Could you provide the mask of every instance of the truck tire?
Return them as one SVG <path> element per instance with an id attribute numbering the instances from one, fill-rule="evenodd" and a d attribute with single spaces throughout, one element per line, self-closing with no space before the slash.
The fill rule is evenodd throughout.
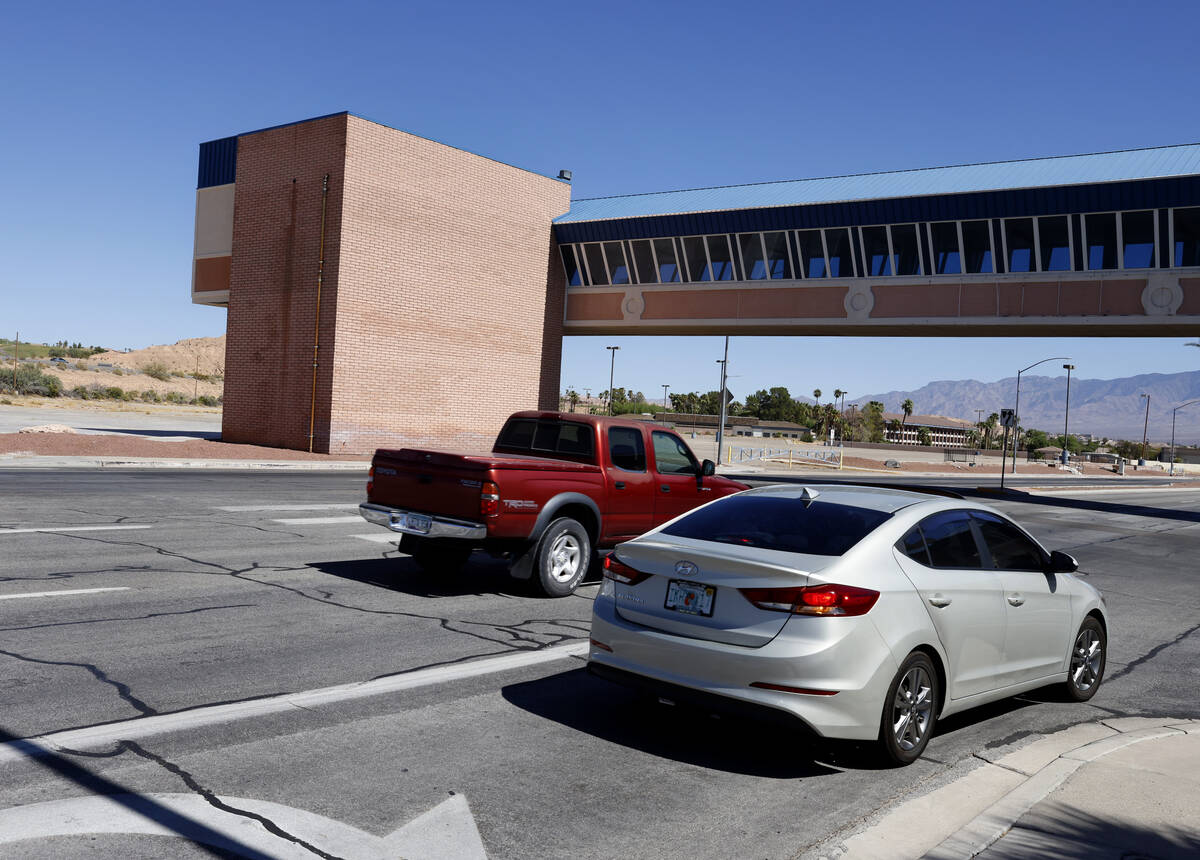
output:
<path id="1" fill-rule="evenodd" d="M 451 574 L 459 572 L 466 564 L 473 550 L 472 546 L 456 540 L 441 540 L 407 535 L 401 540 L 400 550 L 409 554 L 420 568 L 429 574 Z"/>
<path id="2" fill-rule="evenodd" d="M 534 579 L 540 591 L 548 597 L 564 597 L 572 594 L 589 569 L 593 555 L 590 539 L 586 530 L 578 521 L 564 516 L 551 522 L 544 532 L 537 548 Z"/>

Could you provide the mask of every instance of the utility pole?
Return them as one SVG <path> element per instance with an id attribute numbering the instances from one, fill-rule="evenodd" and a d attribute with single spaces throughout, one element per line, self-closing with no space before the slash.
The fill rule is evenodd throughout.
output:
<path id="1" fill-rule="evenodd" d="M 14 346 L 13 383 L 14 394 L 17 394 L 17 373 L 19 349 L 19 331 L 17 331 Z"/>
<path id="2" fill-rule="evenodd" d="M 613 384 L 615 368 L 615 352 L 621 347 L 617 346 L 608 346 L 606 347 L 610 352 L 611 356 L 610 367 L 610 383 L 608 393 L 608 413 L 610 416 L 614 414 L 613 409 Z"/>
<path id="3" fill-rule="evenodd" d="M 1144 465 L 1147 443 L 1148 421 L 1148 416 L 1150 405 L 1150 401 L 1151 395 L 1147 393 L 1139 394 L 1139 398 L 1146 398 L 1146 408 L 1144 426 L 1144 432 L 1139 465 Z"/>
<path id="4" fill-rule="evenodd" d="M 721 463 L 722 459 L 721 453 L 724 436 L 724 426 L 726 418 L 727 403 L 726 392 L 727 368 L 729 344 L 729 336 L 725 337 L 724 358 L 718 362 L 721 366 L 720 386 L 718 394 L 720 402 L 719 417 L 717 432 L 717 463 Z"/>
<path id="5" fill-rule="evenodd" d="M 1067 382 L 1065 406 L 1064 417 L 1064 430 L 1063 439 L 1062 462 L 1066 466 L 1069 462 L 1069 456 L 1067 448 L 1068 427 L 1069 413 L 1070 379 L 1072 370 L 1076 367 L 1072 364 L 1064 364 L 1063 368 L 1067 370 Z"/>
<path id="6" fill-rule="evenodd" d="M 669 384 L 662 384 L 663 392 L 663 400 L 664 410 L 668 409 L 667 408 L 667 393 L 669 388 Z"/>

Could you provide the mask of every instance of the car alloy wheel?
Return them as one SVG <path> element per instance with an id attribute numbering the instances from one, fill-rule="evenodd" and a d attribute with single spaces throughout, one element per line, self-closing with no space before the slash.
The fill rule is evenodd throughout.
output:
<path id="1" fill-rule="evenodd" d="M 886 758 L 893 764 L 906 765 L 920 758 L 932 735 L 936 721 L 936 707 L 938 699 L 937 675 L 929 656 L 915 651 L 902 664 L 890 686 L 884 704 L 880 729 L 880 746 Z"/>
<path id="2" fill-rule="evenodd" d="M 1086 701 L 1094 695 L 1102 680 L 1106 659 L 1106 639 L 1103 628 L 1094 617 L 1089 617 L 1084 620 L 1075 639 L 1072 650 L 1067 682 L 1067 689 L 1071 698 L 1077 701 Z"/>

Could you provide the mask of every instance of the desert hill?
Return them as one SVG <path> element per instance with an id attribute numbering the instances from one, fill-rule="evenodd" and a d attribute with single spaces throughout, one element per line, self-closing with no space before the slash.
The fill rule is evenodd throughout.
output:
<path id="1" fill-rule="evenodd" d="M 211 376 L 223 376 L 225 356 L 225 334 L 217 337 L 206 337 L 185 339 L 169 345 L 156 345 L 128 352 L 111 351 L 97 354 L 88 359 L 89 364 L 106 363 L 132 370 L 141 370 L 152 364 L 163 364 L 169 370 L 189 374 L 198 373 Z"/>

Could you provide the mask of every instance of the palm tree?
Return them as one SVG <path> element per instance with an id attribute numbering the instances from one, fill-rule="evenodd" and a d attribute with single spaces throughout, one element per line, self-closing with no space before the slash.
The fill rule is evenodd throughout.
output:
<path id="1" fill-rule="evenodd" d="M 575 411 L 580 399 L 578 392 L 573 389 L 568 389 L 566 393 L 566 397 L 569 402 L 571 412 Z"/>
<path id="2" fill-rule="evenodd" d="M 813 394 L 814 398 L 819 406 L 820 402 L 820 398 L 823 392 L 819 389 L 814 389 Z"/>
<path id="3" fill-rule="evenodd" d="M 903 435 L 907 418 L 913 414 L 914 406 L 912 399 L 905 399 L 901 407 L 903 413 L 903 417 L 901 423 L 901 441 L 903 441 Z"/>
<path id="4" fill-rule="evenodd" d="M 833 397 L 835 401 L 844 396 L 844 392 L 839 388 L 834 390 Z"/>

